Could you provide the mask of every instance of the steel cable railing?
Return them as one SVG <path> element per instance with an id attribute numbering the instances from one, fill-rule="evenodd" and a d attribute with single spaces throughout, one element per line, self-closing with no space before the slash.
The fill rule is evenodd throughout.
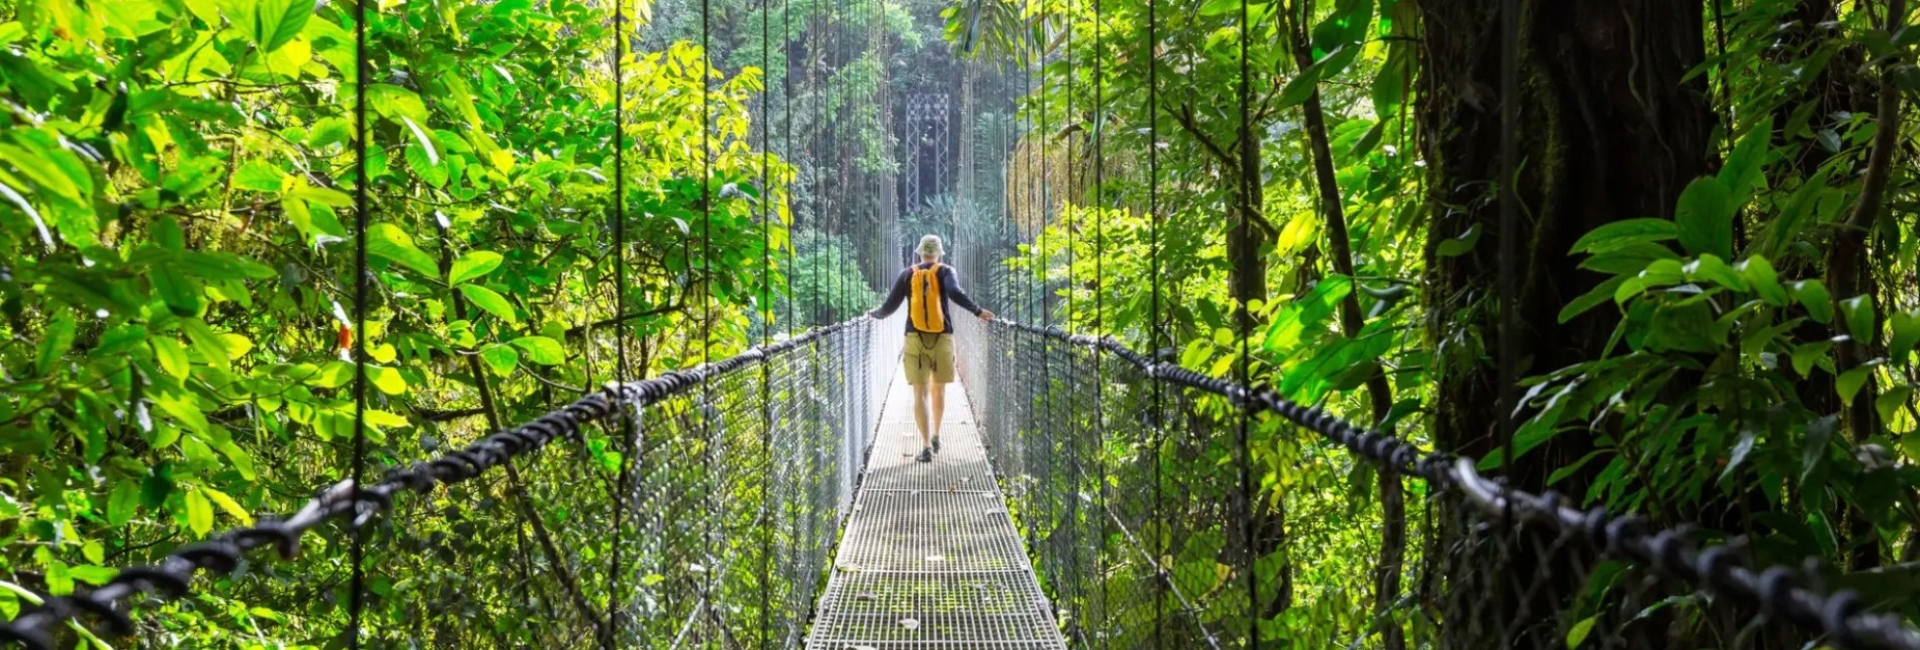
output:
<path id="1" fill-rule="evenodd" d="M 1684 531 L 1655 529 L 1639 517 L 1572 508 L 1560 495 L 1527 493 L 1478 474 L 1471 459 L 1423 451 L 1405 441 L 1357 427 L 1320 410 L 1139 354 L 1113 341 L 1007 321 L 984 325 L 961 319 L 962 378 L 974 396 L 985 439 L 1024 523 L 1045 584 L 1089 648 L 1237 647 L 1246 644 L 1253 619 L 1276 621 L 1273 603 L 1251 617 L 1242 585 L 1250 571 L 1270 581 L 1285 553 L 1271 534 L 1255 534 L 1255 550 L 1233 541 L 1232 438 L 1225 429 L 1239 408 L 1277 416 L 1347 450 L 1370 466 L 1426 480 L 1442 526 L 1480 562 L 1426 578 L 1424 593 L 1405 593 L 1388 624 L 1409 626 L 1418 636 L 1504 640 L 1506 647 L 1673 647 L 1698 641 L 1702 630 L 1730 631 L 1714 639 L 1721 647 L 1798 648 L 1817 638 L 1839 648 L 1920 650 L 1920 635 L 1898 615 L 1869 611 L 1857 593 L 1820 588 L 1817 577 L 1802 569 L 1750 566 L 1737 550 L 1724 545 L 1697 546 Z M 1516 618 L 1490 606 L 1483 611 L 1431 611 L 1431 589 L 1492 589 L 1496 581 L 1508 581 L 1513 593 L 1527 594 Z M 1362 648 L 1376 619 L 1367 613 L 1345 639 L 1293 640 Z M 1086 414 L 1096 376 L 1103 376 L 1104 429 Z M 1690 615 L 1676 614 L 1671 606 L 1693 593 L 1708 595 Z M 1546 596 L 1555 583 L 1576 585 L 1579 598 L 1560 602 Z M 1149 392 L 1155 382 L 1172 387 L 1158 413 Z M 1095 565 L 1085 554 L 1103 553 L 1106 574 L 1071 569 Z M 1265 623 L 1260 634 L 1273 646 L 1286 625 Z M 1430 538 L 1427 554 L 1444 558 L 1461 549 L 1435 549 Z M 1370 609 L 1365 597 L 1342 601 L 1361 612 Z M 1062 546 L 1068 538 L 1092 541 L 1091 548 Z"/>
<path id="2" fill-rule="evenodd" d="M 49 598 L 0 627 L 0 637 L 38 650 L 59 647 L 61 626 L 84 615 L 98 619 L 119 635 L 135 631 L 130 608 L 186 596 L 200 572 L 235 578 L 222 588 L 241 593 L 309 580 L 318 598 L 332 598 L 334 575 L 291 577 L 247 561 L 248 551 L 272 546 L 284 560 L 296 557 L 306 533 L 330 521 L 368 529 L 368 611 L 386 614 L 360 634 L 367 647 L 552 648 L 742 646 L 760 648 L 795 647 L 803 635 L 864 455 L 870 447 L 889 373 L 898 357 L 897 324 L 863 318 L 811 331 L 699 367 L 596 390 L 527 424 L 486 436 L 455 451 L 393 469 L 361 491 L 348 480 L 330 486 L 291 516 L 260 515 L 254 524 L 177 548 L 153 565 L 121 569 L 112 581 L 87 593 Z M 619 419 L 631 417 L 635 439 L 621 447 Z M 624 568 L 613 576 L 607 553 L 621 544 Z M 622 464 L 630 464 L 632 479 L 625 493 L 615 487 Z M 569 442 L 562 453 L 536 453 L 561 438 Z M 339 571 L 321 560 L 299 568 Z M 330 552 L 340 548 L 333 535 L 319 541 Z"/>

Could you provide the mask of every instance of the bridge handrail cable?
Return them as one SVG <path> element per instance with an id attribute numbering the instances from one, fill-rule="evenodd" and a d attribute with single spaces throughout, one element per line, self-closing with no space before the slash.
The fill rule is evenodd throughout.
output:
<path id="1" fill-rule="evenodd" d="M 626 408 L 641 409 L 684 393 L 709 381 L 758 365 L 779 354 L 816 342 L 833 334 L 874 321 L 862 316 L 747 350 L 732 357 L 628 383 L 608 382 L 602 389 L 519 426 L 485 436 L 463 448 L 388 471 L 380 481 L 358 491 L 350 478 L 327 487 L 291 516 L 258 515 L 254 525 L 230 529 L 202 541 L 185 544 L 154 565 L 123 568 L 107 583 L 83 594 L 47 598 L 43 604 L 0 626 L 0 640 L 16 641 L 34 650 L 54 650 L 49 628 L 88 613 L 104 620 L 115 634 L 130 634 L 134 623 L 119 603 L 140 593 L 156 593 L 173 599 L 185 596 L 196 571 L 232 572 L 248 552 L 271 545 L 283 560 L 297 555 L 302 535 L 330 520 L 346 519 L 349 526 L 360 527 L 391 506 L 395 495 L 405 492 L 425 493 L 437 486 L 472 479 L 515 458 L 537 452 L 558 438 L 576 436 L 586 424 L 605 419 Z"/>
<path id="2" fill-rule="evenodd" d="M 1827 591 L 1800 581 L 1800 571 L 1777 565 L 1757 569 L 1748 565 L 1727 545 L 1696 546 L 1677 529 L 1652 529 L 1642 516 L 1610 514 L 1603 506 L 1582 511 L 1566 505 L 1566 498 L 1555 492 L 1532 493 L 1479 474 L 1474 458 L 1424 450 L 1405 440 L 1350 423 L 1318 407 L 1301 404 L 1285 398 L 1270 389 L 1257 389 L 1156 360 L 1129 348 L 1112 337 L 1070 333 L 1063 329 L 998 319 L 988 324 L 1113 354 L 1155 380 L 1223 397 L 1243 410 L 1271 412 L 1334 443 L 1385 470 L 1420 478 L 1442 490 L 1456 490 L 1484 516 L 1502 521 L 1510 517 L 1582 537 L 1605 552 L 1652 567 L 1707 593 L 1730 598 L 1767 615 L 1777 615 L 1805 628 L 1823 633 L 1839 647 L 1867 650 L 1920 650 L 1920 633 L 1893 615 L 1867 612 L 1859 594 L 1850 590 Z"/>

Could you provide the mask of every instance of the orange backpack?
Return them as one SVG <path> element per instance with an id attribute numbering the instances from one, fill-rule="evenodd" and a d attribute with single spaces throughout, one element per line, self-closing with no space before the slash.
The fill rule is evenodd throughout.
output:
<path id="1" fill-rule="evenodd" d="M 926 267 L 916 267 L 910 280 L 909 311 L 911 321 L 915 329 L 922 332 L 937 333 L 943 332 L 945 328 L 945 319 L 943 311 L 943 295 L 938 275 L 943 265 L 936 263 Z"/>

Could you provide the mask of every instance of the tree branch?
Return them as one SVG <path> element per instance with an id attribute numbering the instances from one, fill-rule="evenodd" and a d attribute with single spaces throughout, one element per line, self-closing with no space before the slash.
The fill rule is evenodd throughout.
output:
<path id="1" fill-rule="evenodd" d="M 612 317 L 595 322 L 581 325 L 565 330 L 564 337 L 571 339 L 577 338 L 584 335 L 591 330 L 614 325 L 641 318 L 657 316 L 679 311 L 683 308 L 683 304 L 671 304 L 661 307 L 635 312 L 620 316 Z"/>
<path id="2" fill-rule="evenodd" d="M 1166 107 L 1168 114 L 1175 118 L 1176 122 L 1209 152 L 1226 166 L 1232 168 L 1238 168 L 1238 161 L 1236 157 L 1229 153 L 1203 131 L 1199 128 L 1193 117 L 1192 104 L 1181 104 L 1178 111 L 1170 107 Z"/>

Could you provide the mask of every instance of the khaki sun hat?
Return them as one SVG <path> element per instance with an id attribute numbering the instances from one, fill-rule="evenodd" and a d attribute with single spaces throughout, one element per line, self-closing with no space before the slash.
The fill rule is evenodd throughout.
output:
<path id="1" fill-rule="evenodd" d="M 923 237 L 916 249 L 917 254 L 924 257 L 937 257 L 944 255 L 944 249 L 942 241 L 938 236 L 929 234 Z"/>

